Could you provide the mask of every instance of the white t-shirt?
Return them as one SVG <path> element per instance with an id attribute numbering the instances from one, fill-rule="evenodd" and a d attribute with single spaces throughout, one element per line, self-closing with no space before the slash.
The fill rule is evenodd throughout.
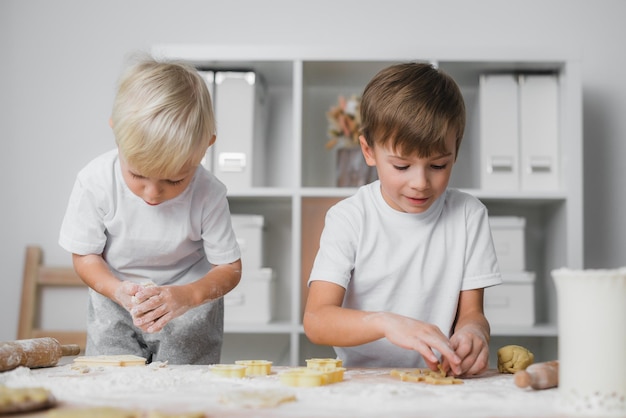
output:
<path id="1" fill-rule="evenodd" d="M 485 206 L 473 196 L 450 188 L 424 213 L 412 214 L 396 211 L 385 202 L 380 189 L 380 182 L 376 181 L 359 189 L 355 195 L 339 202 L 327 212 L 319 250 L 308 282 L 321 280 L 338 284 L 346 289 L 343 307 L 366 311 L 381 311 L 392 312 L 436 325 L 449 337 L 456 313 L 460 291 L 487 287 L 499 284 L 501 280 Z M 399 348 L 383 338 L 374 342 L 354 347 L 334 347 L 337 354 L 348 367 L 426 367 L 418 352 Z"/>
<path id="2" fill-rule="evenodd" d="M 80 171 L 71 194 L 60 232 L 59 244 L 69 252 L 79 254 L 102 254 L 116 276 L 121 279 L 139 282 L 151 280 L 158 285 L 190 283 L 196 280 L 208 272 L 211 266 L 233 262 L 241 257 L 232 227 L 225 186 L 211 173 L 199 166 L 186 190 L 178 196 L 156 206 L 150 206 L 128 188 L 122 176 L 117 148 L 96 158 Z"/>

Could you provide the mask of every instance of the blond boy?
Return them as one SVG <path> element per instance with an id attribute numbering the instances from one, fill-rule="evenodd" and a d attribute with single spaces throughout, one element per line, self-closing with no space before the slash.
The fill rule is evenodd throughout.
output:
<path id="1" fill-rule="evenodd" d="M 241 269 L 240 252 L 232 229 L 225 186 L 199 164 L 207 149 L 216 139 L 211 99 L 205 84 L 194 69 L 183 64 L 144 59 L 131 66 L 121 77 L 110 120 L 117 147 L 93 160 L 78 174 L 61 228 L 59 244 L 72 254 L 74 268 L 90 289 L 86 355 L 133 354 L 145 357 L 150 361 L 168 361 L 174 364 L 209 364 L 219 362 L 223 335 L 223 296 L 239 283 Z M 157 286 L 141 286 L 152 282 Z"/>

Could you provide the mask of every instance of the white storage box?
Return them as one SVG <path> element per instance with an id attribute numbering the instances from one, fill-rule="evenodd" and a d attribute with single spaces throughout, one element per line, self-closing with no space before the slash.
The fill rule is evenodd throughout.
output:
<path id="1" fill-rule="evenodd" d="M 519 94 L 517 77 L 513 74 L 485 74 L 480 76 L 479 83 L 480 113 L 480 128 L 481 188 L 487 190 L 519 190 L 520 185 L 519 162 Z"/>
<path id="2" fill-rule="evenodd" d="M 496 255 L 501 272 L 521 272 L 525 271 L 525 218 L 521 217 L 507 216 L 493 216 L 489 218 Z"/>
<path id="3" fill-rule="evenodd" d="M 263 237 L 264 217 L 261 215 L 254 215 L 232 214 L 231 219 L 234 233 L 241 250 L 242 268 L 243 271 L 255 271 L 263 267 Z"/>
<path id="4" fill-rule="evenodd" d="M 556 75 L 526 75 L 520 77 L 520 113 L 521 189 L 534 191 L 541 190 L 559 190 L 559 129 L 558 125 L 559 115 L 559 92 L 558 79 Z"/>
<path id="5" fill-rule="evenodd" d="M 206 70 L 198 70 L 198 74 L 202 77 L 206 84 L 208 90 L 211 97 L 212 103 L 214 106 L 214 99 L 215 95 L 214 90 L 214 79 L 215 75 L 214 71 Z M 202 159 L 201 164 L 209 171 L 213 172 L 213 151 L 214 147 L 212 146 L 207 149 L 206 156 Z"/>
<path id="6" fill-rule="evenodd" d="M 535 304 L 534 292 L 535 274 L 531 272 L 521 272 L 519 273 L 503 273 L 503 284 L 486 288 L 484 294 L 484 309 L 485 315 L 491 325 L 500 325 L 531 326 L 535 324 Z"/>
<path id="7" fill-rule="evenodd" d="M 214 81 L 215 85 L 214 94 L 215 115 L 217 128 L 217 139 L 213 147 L 213 172 L 227 187 L 231 192 L 246 190 L 252 187 L 265 185 L 265 131 L 267 110 L 264 86 L 256 72 L 226 71 L 216 71 Z"/>
<path id="8" fill-rule="evenodd" d="M 224 296 L 224 303 L 225 307 L 224 320 L 225 324 L 250 323 L 269 323 L 273 318 L 273 312 L 275 289 L 275 280 L 272 268 L 263 268 L 256 271 L 243 272 L 240 283 L 230 292 Z"/>

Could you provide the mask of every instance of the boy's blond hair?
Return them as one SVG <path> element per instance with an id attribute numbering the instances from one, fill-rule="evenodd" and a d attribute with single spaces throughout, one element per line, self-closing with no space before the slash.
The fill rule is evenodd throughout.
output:
<path id="1" fill-rule="evenodd" d="M 457 84 L 451 77 L 429 64 L 421 63 L 401 63 L 383 69 L 369 82 L 363 93 L 360 110 L 362 123 L 360 131 L 371 148 L 376 144 L 386 146 L 389 142 L 392 149 L 406 155 L 416 155 L 421 158 L 428 157 L 436 153 L 445 153 L 445 137 L 452 130 L 456 137 L 456 155 L 458 153 L 465 126 L 465 107 L 463 97 Z"/>
<path id="2" fill-rule="evenodd" d="M 159 62 L 150 58 L 144 58 L 129 68 L 120 78 L 118 90 L 114 103 L 111 120 L 115 138 L 121 156 L 143 176 L 170 178 L 200 163 L 215 132 L 215 123 L 211 100 L 206 84 L 194 68 L 183 63 L 171 62 Z"/>

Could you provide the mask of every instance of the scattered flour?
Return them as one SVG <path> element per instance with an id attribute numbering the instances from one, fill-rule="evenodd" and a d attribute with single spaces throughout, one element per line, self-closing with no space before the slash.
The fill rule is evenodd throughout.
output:
<path id="1" fill-rule="evenodd" d="M 312 388 L 295 388 L 283 386 L 276 375 L 286 368 L 275 367 L 271 375 L 250 377 L 241 379 L 225 378 L 212 374 L 208 366 L 196 366 L 155 364 L 144 367 L 96 367 L 89 370 L 74 370 L 68 365 L 44 369 L 29 369 L 22 367 L 0 374 L 0 384 L 14 387 L 41 386 L 50 389 L 61 404 L 83 407 L 98 406 L 120 406 L 144 411 L 157 410 L 164 412 L 203 412 L 209 416 L 308 417 L 324 418 L 329 417 L 430 417 L 434 418 L 495 416 L 502 417 L 559 417 L 557 389 L 537 391 L 516 388 L 511 375 L 503 375 L 491 372 L 481 378 L 465 379 L 462 385 L 438 386 L 419 383 L 402 382 L 391 377 L 388 370 L 347 369 L 343 382 Z M 219 400 L 236 392 L 265 390 L 295 394 L 296 401 L 284 403 L 274 408 L 256 409 L 253 414 L 247 409 L 223 403 Z"/>

